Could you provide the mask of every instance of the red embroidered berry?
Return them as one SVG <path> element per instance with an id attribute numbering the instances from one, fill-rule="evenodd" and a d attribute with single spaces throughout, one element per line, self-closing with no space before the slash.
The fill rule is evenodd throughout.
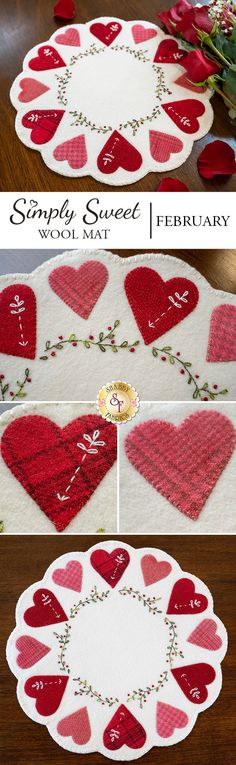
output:
<path id="1" fill-rule="evenodd" d="M 206 396 L 201 399 L 204 401 L 208 401 L 208 397 Z"/>
<path id="2" fill-rule="evenodd" d="M 10 396 L 14 396 L 14 392 L 10 391 Z"/>
<path id="3" fill-rule="evenodd" d="M 93 335 L 89 335 L 89 338 L 90 340 L 94 340 L 94 336 Z"/>
<path id="4" fill-rule="evenodd" d="M 166 361 L 166 357 L 164 356 L 162 356 L 161 359 L 162 361 Z"/>
<path id="5" fill-rule="evenodd" d="M 178 357 L 181 355 L 180 352 L 177 352 L 176 355 Z"/>
<path id="6" fill-rule="evenodd" d="M 218 387 L 217 383 L 216 385 L 215 383 L 213 386 L 213 390 L 214 388 L 216 390 Z"/>
<path id="7" fill-rule="evenodd" d="M 199 375 L 197 373 L 195 376 L 196 379 L 199 379 Z"/>
<path id="8" fill-rule="evenodd" d="M 113 327 L 109 326 L 106 328 L 110 331 L 113 329 L 111 328 Z"/>
<path id="9" fill-rule="evenodd" d="M 183 374 L 181 375 L 185 374 L 185 370 L 183 369 L 181 369 L 180 372 L 180 374 Z"/>
<path id="10" fill-rule="evenodd" d="M 63 340 L 63 336 L 59 336 L 58 338 L 59 340 Z"/>
<path id="11" fill-rule="evenodd" d="M 5 377 L 2 373 L 0 376 L 0 380 L 1 378 L 3 380 Z"/>
<path id="12" fill-rule="evenodd" d="M 53 352 L 51 352 L 51 356 L 54 357 L 56 356 L 56 354 L 53 350 Z"/>
<path id="13" fill-rule="evenodd" d="M 135 352 L 135 348 L 133 347 L 132 347 L 129 349 L 131 353 Z"/>
<path id="14" fill-rule="evenodd" d="M 73 341 L 72 346 L 77 347 L 77 342 L 74 342 Z"/>
<path id="15" fill-rule="evenodd" d="M 111 343 L 112 345 L 115 344 L 115 339 L 111 340 Z"/>
<path id="16" fill-rule="evenodd" d="M 30 383 L 32 382 L 32 379 L 31 378 L 27 378 L 27 382 Z"/>

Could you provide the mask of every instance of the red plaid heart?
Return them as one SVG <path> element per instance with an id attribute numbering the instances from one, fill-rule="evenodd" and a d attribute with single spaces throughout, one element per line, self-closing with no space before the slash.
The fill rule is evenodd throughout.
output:
<path id="1" fill-rule="evenodd" d="M 60 44 L 73 46 L 77 47 L 80 46 L 80 37 L 79 32 L 77 29 L 73 28 L 69 28 L 63 33 L 58 35 L 55 39 L 56 42 Z"/>
<path id="2" fill-rule="evenodd" d="M 129 553 L 124 548 L 117 548 L 110 553 L 102 549 L 98 549 L 93 552 L 90 559 L 92 566 L 109 585 L 114 588 L 122 576 L 130 561 Z"/>
<path id="3" fill-rule="evenodd" d="M 115 750 L 119 749 L 124 745 L 125 745 L 133 749 L 138 749 L 144 746 L 146 739 L 146 733 L 143 727 L 140 723 L 129 711 L 122 703 L 115 713 L 106 728 L 103 735 L 103 742 L 105 747 L 110 750 Z"/>
<path id="4" fill-rule="evenodd" d="M 17 665 L 23 669 L 29 668 L 30 667 L 42 659 L 51 649 L 51 648 L 45 645 L 29 635 L 21 635 L 16 641 L 16 648 L 19 652 L 17 659 Z"/>
<path id="5" fill-rule="evenodd" d="M 181 152 L 183 148 L 183 144 L 181 140 L 172 135 L 171 135 L 157 131 L 151 130 L 149 132 L 150 148 L 151 156 L 158 162 L 163 163 L 168 161 L 172 153 L 177 153 Z"/>
<path id="6" fill-rule="evenodd" d="M 132 27 L 132 33 L 134 41 L 137 44 L 147 41 L 157 36 L 157 31 L 153 28 L 146 28 L 141 24 L 137 24 Z"/>
<path id="7" fill-rule="evenodd" d="M 52 139 L 60 123 L 65 112 L 62 110 L 33 110 L 22 116 L 22 125 L 26 128 L 31 130 L 31 137 L 32 142 L 38 145 L 41 145 L 46 143 Z"/>

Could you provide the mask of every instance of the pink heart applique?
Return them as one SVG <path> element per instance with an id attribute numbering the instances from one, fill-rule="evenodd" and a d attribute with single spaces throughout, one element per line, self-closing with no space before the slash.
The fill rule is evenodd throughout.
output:
<path id="1" fill-rule="evenodd" d="M 45 92 L 49 90 L 49 87 L 38 81 L 31 78 L 24 78 L 20 81 L 19 85 L 22 91 L 19 93 L 18 100 L 23 103 L 28 102 L 40 96 Z"/>
<path id="2" fill-rule="evenodd" d="M 198 86 L 193 83 L 187 78 L 186 74 L 181 74 L 174 82 L 179 85 L 179 86 L 194 92 L 203 93 L 207 90 L 207 86 Z"/>
<path id="3" fill-rule="evenodd" d="M 215 680 L 216 674 L 215 669 L 210 665 L 206 663 L 197 663 L 186 666 L 182 666 L 171 670 L 172 673 L 176 681 L 187 698 L 194 704 L 200 704 L 204 703 L 208 696 L 208 691 L 206 686 L 210 684 Z"/>
<path id="4" fill-rule="evenodd" d="M 30 60 L 28 65 L 31 70 L 37 71 L 41 71 L 58 68 L 66 66 L 64 61 L 58 52 L 55 48 L 49 45 L 44 45 L 38 49 L 38 56 Z"/>
<path id="5" fill-rule="evenodd" d="M 203 115 L 205 111 L 205 105 L 201 101 L 194 99 L 186 99 L 181 101 L 170 102 L 166 104 L 162 104 L 162 107 L 170 118 L 177 126 L 182 131 L 187 134 L 191 134 L 196 133 L 199 129 L 199 120 L 196 118 Z"/>
<path id="6" fill-rule="evenodd" d="M 65 32 L 62 34 L 57 35 L 55 39 L 56 42 L 60 44 L 73 46 L 77 47 L 80 46 L 80 37 L 79 32 L 77 29 L 73 28 L 67 28 Z"/>
<path id="7" fill-rule="evenodd" d="M 183 144 L 181 140 L 175 136 L 164 133 L 158 131 L 150 130 L 149 132 L 150 150 L 151 156 L 158 162 L 163 163 L 168 161 L 172 153 L 177 153 L 181 152 L 183 148 Z"/>
<path id="8" fill-rule="evenodd" d="M 178 708 L 172 706 L 168 704 L 161 702 L 157 702 L 156 719 L 156 726 L 158 735 L 163 738 L 169 738 L 174 732 L 175 728 L 184 728 L 188 723 L 188 718 L 187 714 Z"/>
<path id="9" fill-rule="evenodd" d="M 71 266 L 61 266 L 53 270 L 49 276 L 49 283 L 53 291 L 76 313 L 84 319 L 88 319 L 97 301 L 105 287 L 108 280 L 108 271 L 105 265 L 97 261 L 87 261 L 81 265 L 77 270 Z"/>
<path id="10" fill-rule="evenodd" d="M 73 560 L 67 563 L 64 569 L 62 568 L 57 569 L 53 572 L 52 577 L 53 580 L 57 585 L 80 592 L 82 584 L 82 577 L 83 571 L 82 566 L 79 561 Z"/>
<path id="11" fill-rule="evenodd" d="M 146 41 L 153 38 L 157 36 L 157 31 L 153 28 L 146 28 L 142 25 L 141 24 L 137 24 L 132 27 L 132 32 L 133 38 L 135 43 L 138 44 L 144 41 Z"/>
<path id="12" fill-rule="evenodd" d="M 204 611 L 208 606 L 208 599 L 203 593 L 196 592 L 194 582 L 186 577 L 183 577 L 175 582 L 170 597 L 167 610 L 167 614 L 171 614 L 184 615 L 200 613 Z"/>
<path id="13" fill-rule="evenodd" d="M 201 622 L 200 622 L 190 635 L 187 640 L 191 643 L 195 644 L 205 649 L 214 651 L 219 649 L 222 645 L 222 641 L 221 637 L 217 633 L 217 623 L 212 619 L 205 619 Z"/>
<path id="14" fill-rule="evenodd" d="M 84 135 L 79 135 L 70 140 L 66 141 L 59 145 L 54 149 L 53 154 L 54 158 L 59 161 L 63 161 L 67 160 L 69 166 L 73 169 L 80 169 L 86 164 L 87 160 L 87 155 L 86 144 Z"/>
<path id="15" fill-rule="evenodd" d="M 16 661 L 17 661 L 17 665 L 23 669 L 29 668 L 36 663 L 41 659 L 49 652 L 50 652 L 51 648 L 40 642 L 34 638 L 28 635 L 21 635 L 16 641 L 16 647 L 19 652 Z"/>
<path id="16" fill-rule="evenodd" d="M 35 294 L 32 289 L 25 284 L 13 284 L 3 289 L 0 295 L 0 352 L 6 354 L 29 359 L 34 359 L 36 354 L 36 299 Z"/>
<path id="17" fill-rule="evenodd" d="M 62 110 L 52 110 L 33 110 L 22 116 L 22 125 L 31 131 L 30 138 L 34 144 L 41 145 L 46 143 L 52 139 L 60 123 L 65 112 Z"/>
<path id="18" fill-rule="evenodd" d="M 119 132 L 115 130 L 107 140 L 97 159 L 97 166 L 102 173 L 109 174 L 114 173 L 120 166 L 123 170 L 134 172 L 139 169 L 142 163 L 142 157 L 139 151 L 123 136 Z"/>
<path id="19" fill-rule="evenodd" d="M 172 504 L 183 513 L 193 520 L 197 520 L 199 515 L 228 462 L 235 447 L 235 431 L 230 419 L 216 410 L 199 410 L 185 419 L 179 427 L 168 422 L 157 420 L 148 420 L 133 428 L 127 437 L 125 443 L 125 449 L 129 460 L 143 477 Z"/>
<path id="20" fill-rule="evenodd" d="M 236 306 L 229 304 L 223 304 L 217 306 L 213 311 L 211 316 L 209 336 L 207 352 L 207 362 L 223 362 L 236 361 Z"/>
<path id="21" fill-rule="evenodd" d="M 174 40 L 170 39 L 166 39 L 161 41 L 159 45 L 155 55 L 154 62 L 171 63 L 178 63 L 182 61 L 188 54 L 188 52 L 178 47 L 178 43 Z"/>
<path id="22" fill-rule="evenodd" d="M 158 561 L 153 554 L 147 554 L 142 557 L 141 562 L 141 567 L 143 575 L 145 586 L 148 586 L 159 581 L 169 575 L 172 569 L 171 564 L 167 561 Z"/>
<path id="23" fill-rule="evenodd" d="M 117 36 L 121 31 L 122 27 L 120 23 L 116 21 L 112 21 L 106 24 L 100 22 L 92 24 L 90 28 L 90 32 L 95 36 L 103 43 L 108 46 L 114 41 Z"/>
<path id="24" fill-rule="evenodd" d="M 89 718 L 87 708 L 83 707 L 66 717 L 59 721 L 57 725 L 57 730 L 60 735 L 64 737 L 71 736 L 72 740 L 78 745 L 84 745 L 90 740 L 91 736 L 91 730 Z"/>

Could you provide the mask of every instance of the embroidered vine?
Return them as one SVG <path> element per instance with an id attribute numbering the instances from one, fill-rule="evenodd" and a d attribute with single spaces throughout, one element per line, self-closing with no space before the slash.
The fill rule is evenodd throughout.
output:
<path id="1" fill-rule="evenodd" d="M 79 677 L 77 678 L 73 678 L 74 681 L 78 682 L 80 689 L 79 691 L 75 691 L 74 696 L 80 695 L 79 696 L 85 695 L 96 700 L 98 703 L 112 707 L 115 703 L 119 703 L 119 699 L 117 698 L 103 696 L 95 690 L 93 688 L 88 682 L 87 680 L 83 680 Z"/>
<path id="2" fill-rule="evenodd" d="M 55 632 L 53 633 L 56 637 L 59 643 L 60 653 L 59 651 L 58 659 L 58 663 L 60 667 L 61 671 L 66 671 L 68 675 L 69 673 L 70 675 L 70 668 L 65 659 L 65 655 L 68 645 L 70 641 L 71 633 L 71 627 L 72 626 L 67 623 L 66 622 L 64 633 L 60 635 L 59 634 Z"/>
<path id="3" fill-rule="evenodd" d="M 180 352 L 174 353 L 171 346 L 166 346 L 162 348 L 152 346 L 152 354 L 156 359 L 157 357 L 161 360 L 164 361 L 168 360 L 171 365 L 176 364 L 180 366 L 180 372 L 182 375 L 187 374 L 187 384 L 193 386 L 192 399 L 209 400 L 215 400 L 219 396 L 228 394 L 228 389 L 218 390 L 218 385 L 214 384 L 211 388 L 208 382 L 204 382 L 202 386 L 196 381 L 200 378 L 198 374 L 194 375 L 190 370 L 192 363 L 188 361 L 183 361 L 180 357 Z"/>
<path id="4" fill-rule="evenodd" d="M 126 349 L 132 352 L 135 352 L 135 347 L 139 345 L 139 340 L 131 343 L 127 340 L 123 340 L 120 344 L 116 342 L 115 331 L 120 324 L 120 320 L 116 320 L 113 325 L 108 327 L 106 331 L 99 332 L 97 339 L 92 335 L 85 339 L 79 338 L 73 333 L 67 338 L 65 340 L 61 334 L 56 342 L 51 342 L 51 340 L 46 341 L 43 353 L 44 355 L 40 356 L 40 360 L 47 360 L 51 356 L 55 357 L 57 350 L 62 350 L 66 344 L 75 347 L 82 344 L 84 348 L 89 349 L 94 346 L 97 346 L 102 352 L 106 352 L 108 347 L 113 353 L 117 353 L 119 349 Z M 48 353 L 48 355 L 44 354 Z"/>
<path id="5" fill-rule="evenodd" d="M 124 586 L 121 590 L 117 591 L 124 596 L 128 595 L 142 603 L 144 607 L 147 607 L 149 612 L 154 614 L 162 613 L 162 611 L 157 608 L 157 602 L 161 600 L 161 598 L 152 597 L 148 597 L 144 594 L 141 594 L 138 590 L 134 590 L 132 587 L 128 587 Z"/>
<path id="6" fill-rule="evenodd" d="M 11 384 L 5 382 L 5 375 L 0 374 L 0 389 L 1 401 L 6 401 L 6 394 L 9 392 L 10 399 L 13 401 L 20 398 L 25 398 L 27 395 L 26 391 L 24 390 L 26 383 L 31 383 L 30 372 L 28 368 L 26 368 L 24 373 L 24 377 L 22 381 L 17 380 L 15 384 L 17 386 L 17 390 L 14 393 L 14 390 L 9 390 Z"/>
<path id="7" fill-rule="evenodd" d="M 0 533 L 3 533 L 4 529 L 4 521 L 1 520 L 0 523 Z"/>
<path id="8" fill-rule="evenodd" d="M 88 434 L 84 433 L 83 437 L 89 446 L 88 446 L 82 442 L 77 442 L 77 447 L 84 452 L 81 462 L 82 463 L 78 465 L 70 479 L 68 486 L 65 490 L 64 494 L 57 493 L 56 495 L 60 502 L 66 502 L 69 498 L 69 493 L 76 478 L 78 474 L 81 469 L 83 463 L 88 455 L 94 455 L 98 454 L 99 448 L 105 446 L 105 442 L 98 440 L 100 432 L 99 430 L 95 430 L 92 437 Z"/>
<path id="9" fill-rule="evenodd" d="M 97 604 L 95 603 L 102 602 L 109 596 L 110 592 L 109 590 L 99 593 L 96 586 L 94 586 L 89 595 L 83 600 L 82 599 L 75 605 L 70 610 L 70 619 L 75 618 L 79 610 L 83 607 L 92 603 Z"/>
<path id="10" fill-rule="evenodd" d="M 151 684 L 153 685 L 148 686 L 144 689 L 138 688 L 137 690 L 133 690 L 132 692 L 127 694 L 126 704 L 133 701 L 138 701 L 141 709 L 143 708 L 143 704 L 146 703 L 148 696 L 153 693 L 158 693 L 160 689 L 164 688 L 164 683 L 168 681 L 168 671 L 163 671 L 165 672 L 161 673 L 159 679 L 156 684 Z"/>
<path id="11" fill-rule="evenodd" d="M 176 622 L 169 620 L 166 616 L 163 622 L 168 626 L 169 632 L 169 640 L 166 653 L 166 660 L 172 669 L 174 659 L 178 656 L 184 658 L 183 652 L 178 648 L 178 638 L 176 626 Z"/>

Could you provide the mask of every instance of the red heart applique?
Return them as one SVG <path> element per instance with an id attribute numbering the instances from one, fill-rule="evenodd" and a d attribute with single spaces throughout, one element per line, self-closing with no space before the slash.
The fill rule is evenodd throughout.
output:
<path id="1" fill-rule="evenodd" d="M 62 110 L 33 110 L 22 116 L 22 125 L 26 128 L 31 130 L 31 137 L 32 142 L 38 145 L 44 144 L 52 139 L 58 127 L 65 112 Z"/>
<path id="2" fill-rule="evenodd" d="M 48 418 L 37 415 L 28 415 L 14 420 L 4 431 L 1 442 L 2 456 L 8 467 L 24 488 L 52 522 L 58 531 L 63 531 L 90 498 L 116 459 L 116 428 L 98 415 L 86 415 L 76 418 L 65 427 L 61 428 Z"/>
<path id="3" fill-rule="evenodd" d="M 207 90 L 207 86 L 198 86 L 190 81 L 187 77 L 186 74 L 181 74 L 174 82 L 179 85 L 179 86 L 194 92 L 203 93 Z"/>
<path id="4" fill-rule="evenodd" d="M 194 582 L 187 578 L 180 578 L 174 585 L 171 594 L 167 610 L 167 614 L 176 614 L 180 615 L 187 614 L 194 614 L 202 612 L 208 607 L 208 600 L 205 595 L 196 592 Z"/>
<path id="5" fill-rule="evenodd" d="M 187 640 L 189 642 L 208 650 L 218 650 L 222 645 L 222 641 L 221 637 L 217 633 L 217 623 L 212 619 L 205 619 L 201 622 L 200 622 L 190 635 Z"/>
<path id="6" fill-rule="evenodd" d="M 38 56 L 30 60 L 28 65 L 31 70 L 38 71 L 43 71 L 62 67 L 66 66 L 64 61 L 58 52 L 55 48 L 49 45 L 44 45 L 38 49 Z"/>
<path id="7" fill-rule="evenodd" d="M 49 87 L 38 81 L 31 78 L 23 78 L 19 84 L 21 91 L 19 94 L 18 99 L 21 102 L 28 102 L 40 96 L 45 92 L 49 90 Z"/>
<path id="8" fill-rule="evenodd" d="M 130 561 L 129 553 L 124 548 L 117 548 L 110 553 L 102 549 L 96 549 L 91 555 L 90 561 L 92 566 L 107 583 L 113 588 L 114 588 L 121 578 Z"/>
<path id="9" fill-rule="evenodd" d="M 126 438 L 125 447 L 128 458 L 134 466 L 147 481 L 171 503 L 178 509 L 193 520 L 197 519 L 208 497 L 211 493 L 228 462 L 235 446 L 235 433 L 234 428 L 230 420 L 219 412 L 207 410 L 203 411 L 199 410 L 190 416 L 178 427 L 169 422 L 154 420 L 148 420 L 135 427 Z"/>
<path id="10" fill-rule="evenodd" d="M 46 588 L 40 588 L 34 593 L 33 598 L 34 605 L 28 608 L 24 613 L 24 621 L 31 627 L 40 627 L 62 622 L 66 621 L 68 617 L 67 616 L 59 602 L 53 593 Z"/>
<path id="11" fill-rule="evenodd" d="M 128 273 L 125 280 L 125 291 L 136 321 L 145 343 L 149 344 L 175 326 L 190 314 L 197 305 L 199 294 L 196 285 L 191 281 L 182 277 L 175 277 L 165 282 L 161 277 L 154 269 L 146 267 L 137 267 Z"/>
<path id="12" fill-rule="evenodd" d="M 80 562 L 75 560 L 71 560 L 66 564 L 65 568 L 57 569 L 53 572 L 52 577 L 53 580 L 57 585 L 80 592 L 81 591 L 83 570 Z"/>
<path id="13" fill-rule="evenodd" d="M 108 139 L 100 153 L 97 160 L 97 166 L 102 173 L 109 174 L 113 173 L 120 167 L 125 170 L 133 172 L 139 169 L 142 163 L 142 157 L 139 151 L 117 131 L 115 130 Z"/>
<path id="14" fill-rule="evenodd" d="M 48 716 L 54 714 L 58 708 L 60 704 L 65 691 L 68 680 L 69 677 L 53 675 L 41 675 L 37 676 L 33 676 L 26 681 L 24 688 L 26 695 L 32 698 L 36 698 L 36 708 L 39 714 L 43 716 Z"/>
<path id="15" fill-rule="evenodd" d="M 175 728 L 184 728 L 188 723 L 188 718 L 187 714 L 178 708 L 172 706 L 168 704 L 161 702 L 157 702 L 156 719 L 156 726 L 158 735 L 164 738 L 169 738 L 174 732 Z"/>
<path id="16" fill-rule="evenodd" d="M 92 24 L 90 28 L 90 32 L 103 43 L 108 46 L 113 42 L 120 32 L 121 32 L 122 28 L 121 24 L 116 21 L 112 21 L 106 24 L 100 23 L 96 23 Z"/>
<path id="17" fill-rule="evenodd" d="M 171 670 L 174 677 L 186 697 L 194 704 L 202 704 L 208 698 L 208 692 L 206 686 L 214 681 L 216 674 L 214 668 L 210 665 L 206 663 L 198 663 L 187 666 L 175 668 Z"/>
<path id="18" fill-rule="evenodd" d="M 80 36 L 78 30 L 75 28 L 69 28 L 63 33 L 58 35 L 55 39 L 56 42 L 60 44 L 73 46 L 77 47 L 80 46 Z"/>
<path id="19" fill-rule="evenodd" d="M 236 361 L 236 307 L 231 304 L 221 304 L 214 309 L 211 316 L 209 336 L 207 352 L 207 362 L 221 362 Z"/>
<path id="20" fill-rule="evenodd" d="M 174 40 L 170 39 L 164 39 L 159 45 L 155 55 L 154 62 L 171 63 L 178 63 L 182 61 L 188 54 L 188 52 L 178 47 L 178 43 Z"/>
<path id="21" fill-rule="evenodd" d="M 67 19 L 69 20 L 74 18 L 76 14 L 75 3 L 74 5 L 74 0 L 58 0 L 58 1 L 54 7 L 54 16 L 57 17 Z"/>
<path id="22" fill-rule="evenodd" d="M 0 294 L 0 352 L 6 354 L 25 358 L 34 359 L 36 352 L 36 298 L 32 289 L 24 284 L 16 284 L 6 287 Z"/>
<path id="23" fill-rule="evenodd" d="M 85 139 L 84 135 L 79 135 L 74 138 L 67 141 L 59 145 L 54 149 L 53 154 L 54 158 L 59 161 L 63 161 L 67 160 L 69 166 L 73 169 L 80 169 L 86 164 L 87 160 L 87 153 Z"/>
<path id="24" fill-rule="evenodd" d="M 138 44 L 153 38 L 157 36 L 157 31 L 153 28 L 146 28 L 141 24 L 137 24 L 132 27 L 132 32 L 133 38 L 135 43 Z"/>
<path id="25" fill-rule="evenodd" d="M 29 635 L 24 635 L 19 637 L 16 641 L 16 648 L 19 652 L 17 659 L 17 665 L 23 669 L 29 668 L 43 658 L 51 649 L 50 648 Z"/>
<path id="26" fill-rule="evenodd" d="M 146 732 L 140 723 L 122 703 L 113 716 L 105 730 L 103 736 L 103 742 L 105 747 L 110 750 L 118 750 L 124 745 L 125 745 L 132 749 L 138 749 L 144 746 L 146 739 Z"/>
<path id="27" fill-rule="evenodd" d="M 141 567 L 143 575 L 145 586 L 148 586 L 159 581 L 169 575 L 172 569 L 171 564 L 167 561 L 158 561 L 153 554 L 147 554 L 142 557 L 141 562 Z"/>
<path id="28" fill-rule="evenodd" d="M 151 156 L 158 162 L 163 163 L 168 161 L 172 153 L 177 153 L 181 152 L 183 148 L 183 144 L 181 140 L 172 135 L 171 135 L 157 131 L 151 130 L 149 132 L 150 150 Z"/>
<path id="29" fill-rule="evenodd" d="M 203 103 L 195 99 L 186 99 L 181 101 L 170 102 L 166 104 L 162 104 L 162 107 L 170 118 L 177 126 L 182 131 L 185 133 L 190 134 L 196 133 L 199 129 L 199 120 L 196 118 L 203 115 L 205 111 L 205 107 Z"/>
<path id="30" fill-rule="evenodd" d="M 62 266 L 55 269 L 49 274 L 49 283 L 54 292 L 76 313 L 84 319 L 88 319 L 97 301 L 105 287 L 108 280 L 108 271 L 105 265 L 97 261 L 87 261 L 77 269 L 70 266 Z"/>
<path id="31" fill-rule="evenodd" d="M 84 745 L 90 740 L 91 736 L 91 730 L 89 718 L 87 709 L 88 708 L 84 707 L 64 718 L 59 722 L 57 726 L 57 730 L 60 735 L 64 737 L 71 736 L 73 741 L 78 745 Z"/>

